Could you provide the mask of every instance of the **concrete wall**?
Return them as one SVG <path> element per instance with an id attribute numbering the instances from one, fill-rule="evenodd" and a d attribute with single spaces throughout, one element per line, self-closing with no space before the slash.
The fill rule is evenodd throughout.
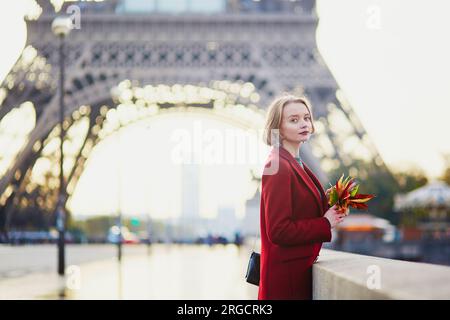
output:
<path id="1" fill-rule="evenodd" d="M 313 267 L 313 299 L 323 300 L 338 299 L 450 299 L 450 267 L 444 266 L 395 260 L 322 249 L 318 260 Z"/>

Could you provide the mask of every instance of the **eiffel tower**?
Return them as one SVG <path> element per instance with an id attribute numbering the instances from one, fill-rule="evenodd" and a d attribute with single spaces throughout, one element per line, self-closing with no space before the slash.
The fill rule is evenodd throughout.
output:
<path id="1" fill-rule="evenodd" d="M 43 12 L 35 19 L 27 19 L 27 45 L 0 88 L 0 137 L 11 142 L 8 149 L 1 145 L 0 172 L 0 226 L 7 229 L 16 212 L 27 209 L 44 213 L 53 212 L 57 198 L 59 168 L 58 133 L 58 42 L 51 30 L 51 23 L 57 15 L 68 11 L 69 7 L 75 5 L 80 11 L 80 28 L 72 31 L 66 40 L 65 125 L 67 132 L 67 166 L 64 170 L 67 186 L 66 195 L 70 197 L 92 150 L 107 134 L 126 124 L 112 124 L 113 112 L 119 113 L 121 100 L 128 91 L 128 106 L 137 119 L 180 107 L 200 108 L 211 110 L 218 108 L 227 109 L 239 104 L 251 111 L 255 118 L 261 117 L 272 98 L 281 92 L 303 93 L 311 100 L 317 130 L 310 143 L 302 148 L 302 158 L 316 172 L 323 185 L 328 183 L 327 171 L 340 165 L 350 169 L 356 156 L 371 162 L 380 170 L 388 170 L 357 117 L 333 78 L 317 49 L 315 33 L 318 22 L 314 0 L 291 1 L 277 0 L 210 0 L 211 8 L 200 7 L 197 1 L 177 1 L 184 4 L 181 12 L 173 13 L 169 4 L 178 2 L 173 0 L 147 1 L 147 6 L 140 7 L 132 0 L 108 0 L 101 2 L 72 2 L 63 4 L 59 11 L 47 0 L 37 0 Z M 176 99 L 172 96 L 188 96 L 183 90 L 197 93 L 193 99 Z M 13 117 L 29 124 L 19 128 L 10 124 Z M 335 130 L 334 123 L 343 123 L 344 130 Z M 71 131 L 78 133 L 84 139 L 74 139 Z M 34 174 L 39 169 L 39 178 Z"/>

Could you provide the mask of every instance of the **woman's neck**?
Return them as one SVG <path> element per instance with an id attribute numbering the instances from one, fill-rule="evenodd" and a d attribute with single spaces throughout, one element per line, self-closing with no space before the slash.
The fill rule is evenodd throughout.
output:
<path id="1" fill-rule="evenodd" d="M 284 149 L 286 149 L 294 158 L 298 158 L 299 156 L 299 154 L 301 143 L 297 144 L 292 144 L 288 142 L 284 141 L 283 141 L 282 145 Z"/>

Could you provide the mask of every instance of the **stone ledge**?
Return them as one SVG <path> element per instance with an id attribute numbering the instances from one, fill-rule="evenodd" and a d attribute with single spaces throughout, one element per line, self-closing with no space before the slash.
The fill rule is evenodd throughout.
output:
<path id="1" fill-rule="evenodd" d="M 381 258 L 330 250 L 322 249 L 318 260 L 313 266 L 313 299 L 318 300 L 346 299 L 450 299 L 450 267 L 444 266 Z"/>

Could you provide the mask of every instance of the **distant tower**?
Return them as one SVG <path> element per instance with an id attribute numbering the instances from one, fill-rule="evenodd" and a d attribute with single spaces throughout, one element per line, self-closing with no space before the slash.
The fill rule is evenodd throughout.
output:
<path id="1" fill-rule="evenodd" d="M 182 193 L 181 197 L 182 205 L 181 219 L 188 221 L 194 221 L 199 219 L 199 165 L 194 163 L 190 163 L 186 164 L 182 164 L 182 171 L 181 176 L 182 182 Z"/>
<path id="2" fill-rule="evenodd" d="M 229 240 L 232 240 L 238 226 L 235 212 L 235 208 L 230 206 L 219 206 L 218 211 L 216 222 L 217 222 L 214 230 L 217 234 L 225 237 Z"/>
<path id="3" fill-rule="evenodd" d="M 245 208 L 245 216 L 242 221 L 242 225 L 241 229 L 244 236 L 254 236 L 258 235 L 260 226 L 260 202 L 261 198 L 260 189 L 261 178 L 255 175 L 254 171 L 251 171 L 252 176 L 252 180 L 258 183 L 258 187 L 256 189 L 254 196 L 246 201 Z"/>

